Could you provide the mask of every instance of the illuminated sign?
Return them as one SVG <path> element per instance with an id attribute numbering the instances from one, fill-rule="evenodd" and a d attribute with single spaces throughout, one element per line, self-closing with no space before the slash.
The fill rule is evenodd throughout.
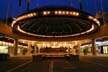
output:
<path id="1" fill-rule="evenodd" d="M 0 46 L 0 54 L 8 54 L 8 46 Z"/>

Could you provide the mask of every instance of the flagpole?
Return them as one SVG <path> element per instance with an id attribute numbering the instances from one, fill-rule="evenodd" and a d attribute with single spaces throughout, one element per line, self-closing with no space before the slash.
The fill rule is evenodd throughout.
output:
<path id="1" fill-rule="evenodd" d="M 26 0 L 27 2 L 27 11 L 31 10 L 30 9 L 30 0 Z"/>
<path id="2" fill-rule="evenodd" d="M 22 0 L 19 0 L 19 7 L 23 6 L 22 5 Z"/>
<path id="3" fill-rule="evenodd" d="M 81 9 L 82 11 L 82 0 L 79 0 L 80 11 Z"/>

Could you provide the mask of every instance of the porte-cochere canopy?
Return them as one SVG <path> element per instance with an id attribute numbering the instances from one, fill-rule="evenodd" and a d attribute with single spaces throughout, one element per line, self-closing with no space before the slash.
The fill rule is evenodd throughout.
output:
<path id="1" fill-rule="evenodd" d="M 32 10 L 25 13 L 16 18 L 12 23 L 13 32 L 16 33 L 26 34 L 26 35 L 45 38 L 65 38 L 78 36 L 88 34 L 95 33 L 98 29 L 100 26 L 100 22 L 93 16 L 88 13 L 82 11 L 71 7 L 59 7 L 47 6 L 49 7 L 45 7 L 37 9 Z"/>

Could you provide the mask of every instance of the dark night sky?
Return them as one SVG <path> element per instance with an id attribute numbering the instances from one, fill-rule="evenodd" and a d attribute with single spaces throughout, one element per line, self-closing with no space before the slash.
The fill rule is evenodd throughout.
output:
<path id="1" fill-rule="evenodd" d="M 27 7 L 26 4 L 26 0 L 22 0 L 22 5 L 23 6 L 19 7 L 19 0 L 0 0 L 0 18 L 5 19 L 3 18 L 12 17 L 16 17 L 21 14 L 25 12 L 26 12 Z M 34 8 L 46 6 L 50 5 L 57 6 L 72 6 L 79 9 L 79 7 L 78 0 L 31 0 L 30 3 L 30 9 L 34 9 Z M 102 8 L 103 8 L 104 12 L 108 12 L 108 8 L 107 3 L 108 5 L 108 0 L 86 0 L 82 0 L 83 10 L 84 11 L 86 11 L 92 14 L 93 15 L 95 15 L 97 11 L 102 11 Z M 101 8 L 101 4 L 104 6 L 102 7 Z M 102 3 L 100 2 L 102 1 Z"/>

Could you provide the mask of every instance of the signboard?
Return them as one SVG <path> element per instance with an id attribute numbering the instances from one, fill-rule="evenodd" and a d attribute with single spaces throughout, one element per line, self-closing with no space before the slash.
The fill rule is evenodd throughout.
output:
<path id="1" fill-rule="evenodd" d="M 0 54 L 8 54 L 8 46 L 0 46 Z"/>

